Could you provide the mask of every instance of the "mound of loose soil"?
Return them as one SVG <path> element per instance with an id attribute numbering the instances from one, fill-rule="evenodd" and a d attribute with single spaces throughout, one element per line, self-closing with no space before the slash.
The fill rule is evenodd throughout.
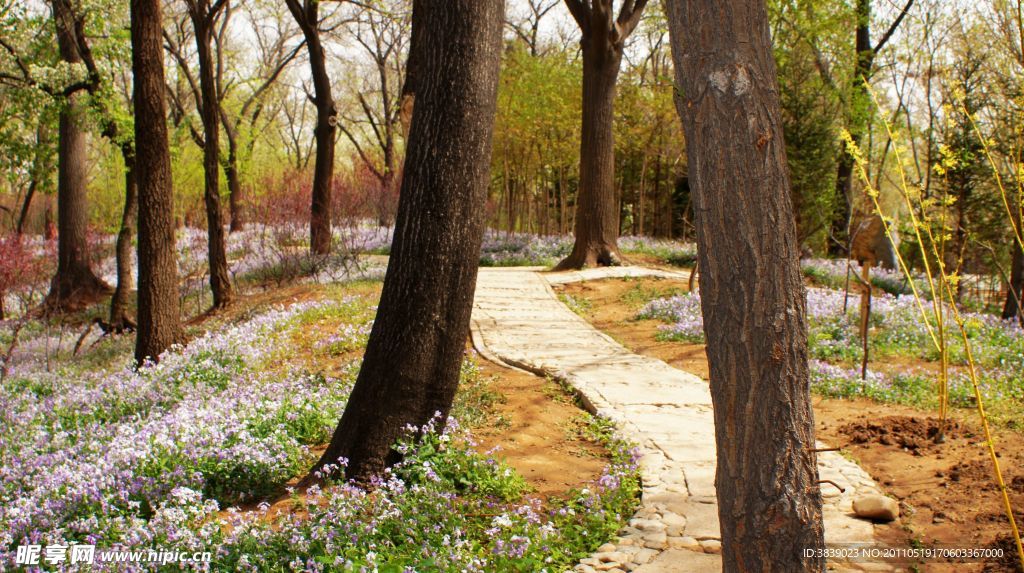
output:
<path id="1" fill-rule="evenodd" d="M 847 424 L 839 429 L 840 433 L 846 435 L 853 444 L 877 443 L 885 446 L 895 445 L 915 452 L 941 445 L 936 440 L 944 423 L 940 419 L 931 417 L 888 416 L 876 420 L 860 421 Z M 957 420 L 946 420 L 943 436 L 947 439 L 973 436 Z"/>
<path id="2" fill-rule="evenodd" d="M 993 548 L 998 548 L 1002 550 L 1004 556 L 994 563 L 987 564 L 983 571 L 986 573 L 1001 573 L 1005 572 L 1024 573 L 1024 568 L 1016 557 L 1017 554 L 1015 542 L 1011 535 L 1008 534 L 999 536 L 991 546 Z"/>

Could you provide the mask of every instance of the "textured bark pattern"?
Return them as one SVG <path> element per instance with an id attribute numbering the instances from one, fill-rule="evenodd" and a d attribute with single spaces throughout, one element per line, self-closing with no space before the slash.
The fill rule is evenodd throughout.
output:
<path id="1" fill-rule="evenodd" d="M 447 416 L 455 393 L 469 323 L 483 229 L 483 212 L 488 182 L 504 10 L 503 0 L 417 0 L 413 25 L 424 33 L 417 59 L 416 109 L 411 127 L 393 245 L 381 299 L 357 383 L 329 447 L 317 467 L 348 457 L 347 477 L 362 480 L 380 472 L 394 457 L 390 450 L 406 424 L 425 425 L 438 411 Z"/>
<path id="2" fill-rule="evenodd" d="M 213 56 L 211 46 L 214 15 L 210 11 L 209 0 L 195 0 L 189 5 L 195 31 L 198 61 L 200 70 L 201 113 L 204 130 L 204 202 L 207 216 L 208 236 L 208 259 L 210 279 L 214 308 L 223 308 L 230 303 L 233 295 L 227 265 L 225 228 L 221 205 L 219 186 L 220 169 L 219 158 L 220 103 L 217 94 Z"/>
<path id="3" fill-rule="evenodd" d="M 720 3 L 685 0 L 668 3 L 677 81 L 684 96 L 677 100 L 685 129 L 700 258 L 702 307 L 707 340 L 718 459 L 716 479 L 725 571 L 822 571 L 823 559 L 802 559 L 803 549 L 823 547 L 822 502 L 818 486 L 809 382 L 804 289 L 799 268 L 799 248 L 790 196 L 775 69 L 764 0 L 738 0 Z"/>
<path id="4" fill-rule="evenodd" d="M 162 21 L 160 0 L 131 0 L 131 25 L 137 179 L 139 197 L 138 216 L 138 323 L 135 354 L 138 364 L 149 358 L 158 358 L 163 351 L 178 340 L 180 332 L 172 184 L 167 134 L 162 39 Z"/>
<path id="5" fill-rule="evenodd" d="M 617 243 L 619 232 L 619 204 L 614 183 L 614 139 L 613 132 L 615 91 L 625 40 L 635 26 L 646 2 L 626 2 L 617 19 L 614 15 L 612 0 L 596 0 L 589 2 L 566 0 L 567 5 L 580 27 L 582 35 L 581 44 L 583 58 L 582 127 L 580 150 L 580 181 L 574 229 L 575 242 L 572 253 L 557 265 L 556 270 L 621 264 L 621 255 Z"/>
<path id="6" fill-rule="evenodd" d="M 131 258 L 133 253 L 132 246 L 132 239 L 135 234 L 136 222 L 138 215 L 138 199 L 134 150 L 130 146 L 122 147 L 122 153 L 125 163 L 125 177 L 126 193 L 121 225 L 116 242 L 116 256 L 117 284 L 111 301 L 110 314 L 110 325 L 112 329 L 119 332 L 135 324 L 128 314 L 129 296 L 133 283 Z"/>
<path id="7" fill-rule="evenodd" d="M 47 308 L 72 310 L 93 303 L 110 294 L 112 288 L 95 275 L 90 265 L 89 248 L 87 237 L 88 225 L 87 185 L 88 179 L 88 160 L 84 127 L 86 109 L 85 94 L 77 93 L 68 97 L 59 118 L 58 165 L 58 265 L 46 303 Z M 78 46 L 73 12 L 68 0 L 53 0 L 52 8 L 61 59 L 70 64 L 82 64 L 82 58 Z"/>

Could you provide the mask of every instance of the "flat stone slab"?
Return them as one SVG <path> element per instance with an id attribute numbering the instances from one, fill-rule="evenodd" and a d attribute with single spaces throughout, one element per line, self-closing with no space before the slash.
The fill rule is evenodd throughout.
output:
<path id="1" fill-rule="evenodd" d="M 716 571 L 721 571 L 721 559 L 720 555 L 681 549 L 670 549 L 663 552 L 652 561 L 633 570 L 636 573 L 670 573 Z"/>
<path id="2" fill-rule="evenodd" d="M 563 273 L 540 272 L 541 268 L 480 268 L 472 318 L 472 338 L 478 353 L 497 363 L 560 379 L 574 388 L 588 409 L 615 421 L 621 434 L 641 447 L 642 502 L 635 516 L 621 533 L 614 554 L 630 558 L 622 569 L 645 573 L 721 570 L 720 535 L 715 486 L 716 447 L 711 396 L 706 381 L 653 358 L 634 354 L 561 304 L 550 285 L 605 278 L 657 276 L 687 281 L 689 273 L 630 267 L 597 268 Z M 822 485 L 826 542 L 874 543 L 875 526 L 852 515 L 852 500 L 861 495 L 882 493 L 876 484 L 858 465 L 834 452 L 819 453 L 819 474 L 844 488 L 843 492 L 826 483 Z M 830 563 L 830 570 L 886 570 L 884 564 Z M 593 556 L 582 561 L 575 570 L 587 573 L 609 564 Z"/>

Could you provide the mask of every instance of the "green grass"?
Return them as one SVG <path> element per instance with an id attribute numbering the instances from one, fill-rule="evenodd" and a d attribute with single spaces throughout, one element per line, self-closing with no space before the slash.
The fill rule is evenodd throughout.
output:
<path id="1" fill-rule="evenodd" d="M 577 297 L 573 295 L 565 293 L 560 293 L 558 296 L 559 300 L 568 307 L 571 311 L 580 316 L 585 317 L 591 313 L 592 309 L 592 302 L 588 299 L 584 297 Z"/>

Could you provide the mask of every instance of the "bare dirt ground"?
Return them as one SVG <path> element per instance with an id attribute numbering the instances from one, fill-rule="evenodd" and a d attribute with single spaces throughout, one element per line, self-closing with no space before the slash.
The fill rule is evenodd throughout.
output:
<path id="1" fill-rule="evenodd" d="M 932 438 L 939 422 L 934 413 L 903 406 L 860 400 L 813 398 L 818 438 L 852 456 L 878 483 L 887 494 L 901 501 L 902 518 L 884 533 L 885 541 L 895 544 L 943 544 L 973 548 L 1001 546 L 1008 557 L 1004 562 L 961 564 L 925 563 L 918 571 L 1019 571 L 1001 496 L 992 471 L 992 465 L 973 411 L 956 411 L 944 444 L 935 444 Z M 638 279 L 612 279 L 567 285 L 555 290 L 582 302 L 583 314 L 594 325 L 636 353 L 655 357 L 707 379 L 708 368 L 704 345 L 655 340 L 660 322 L 633 318 L 649 295 L 666 296 L 687 290 L 684 282 L 653 278 Z M 1004 429 L 995 436 L 1001 466 L 1018 523 L 1024 522 L 1024 435 Z"/>
<path id="2" fill-rule="evenodd" d="M 580 434 L 579 430 L 584 412 L 554 383 L 529 373 L 509 369 L 480 359 L 481 369 L 485 375 L 496 377 L 491 387 L 504 395 L 504 402 L 496 404 L 492 423 L 473 431 L 482 452 L 498 447 L 497 456 L 503 459 L 522 475 L 535 490 L 535 494 L 543 498 L 562 495 L 572 488 L 580 488 L 600 477 L 602 471 L 608 460 L 606 451 Z"/>

